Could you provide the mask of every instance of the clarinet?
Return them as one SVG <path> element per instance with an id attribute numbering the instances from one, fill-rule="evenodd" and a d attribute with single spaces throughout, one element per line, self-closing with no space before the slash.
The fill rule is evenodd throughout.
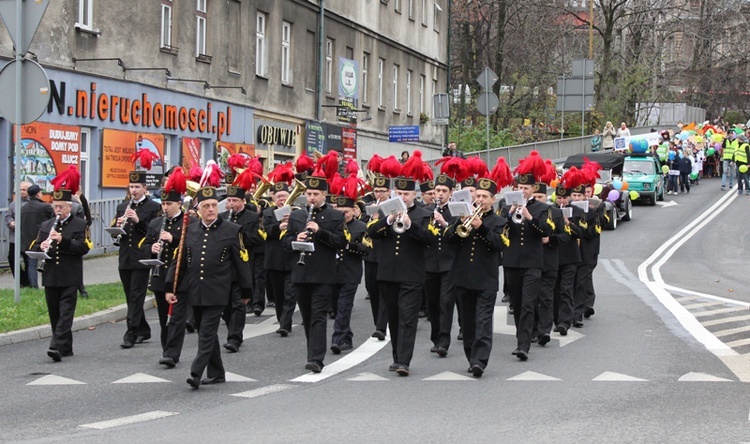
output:
<path id="1" fill-rule="evenodd" d="M 308 206 L 308 211 L 307 220 L 305 226 L 312 220 L 313 210 L 314 206 L 312 204 Z M 300 252 L 300 257 L 297 263 L 297 265 L 305 266 L 305 257 L 306 255 L 304 250 Z M 307 228 L 306 232 L 307 238 L 308 240 L 312 235 L 313 234 L 311 230 Z"/>
<path id="2" fill-rule="evenodd" d="M 60 215 L 56 213 L 56 217 L 49 235 L 47 239 L 49 243 L 46 249 L 42 250 L 46 254 L 52 246 L 52 242 L 55 240 L 51 240 L 51 233 L 54 229 L 54 231 L 58 231 L 60 227 L 59 228 L 60 220 Z M 37 268 L 37 272 L 44 272 L 45 266 L 45 260 L 40 260 L 42 261 L 38 261 Z"/>
<path id="3" fill-rule="evenodd" d="M 121 241 L 122 235 L 123 234 L 118 234 L 114 242 L 113 243 L 114 246 L 118 246 L 119 247 Z M 131 198 L 129 203 L 126 207 L 126 211 L 128 207 L 132 209 L 136 208 L 135 207 L 135 203 L 134 199 Z M 130 219 L 126 219 L 120 228 L 124 231 L 126 227 L 129 220 Z"/>
<path id="4" fill-rule="evenodd" d="M 161 237 L 161 233 L 165 230 L 166 227 L 167 217 L 165 213 L 159 232 L 159 237 Z M 161 260 L 162 253 L 164 248 L 164 241 L 160 238 L 159 243 L 161 247 L 160 251 L 157 254 L 157 260 Z M 153 276 L 160 277 L 160 273 L 161 265 L 157 265 L 153 272 Z"/>

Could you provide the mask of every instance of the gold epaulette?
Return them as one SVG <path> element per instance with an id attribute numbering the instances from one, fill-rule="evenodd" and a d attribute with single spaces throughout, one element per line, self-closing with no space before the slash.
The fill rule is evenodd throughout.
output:
<path id="1" fill-rule="evenodd" d="M 241 232 L 238 237 L 239 238 L 240 248 L 240 257 L 244 263 L 249 261 L 249 254 L 247 250 L 244 245 L 242 234 Z"/>
<path id="2" fill-rule="evenodd" d="M 588 227 L 588 223 L 581 219 L 579 222 L 579 226 L 584 229 L 587 229 Z"/>
<path id="3" fill-rule="evenodd" d="M 551 210 L 548 210 L 548 216 L 546 222 L 551 228 L 554 231 L 556 229 L 556 225 L 552 219 L 551 216 Z"/>
<path id="4" fill-rule="evenodd" d="M 347 242 L 351 242 L 351 234 L 346 226 L 344 228 L 344 235 L 347 241 Z"/>
<path id="5" fill-rule="evenodd" d="M 372 219 L 374 220 L 370 220 L 367 224 L 367 228 L 368 228 L 374 224 L 378 222 L 379 219 Z"/>
<path id="6" fill-rule="evenodd" d="M 607 213 L 605 211 L 603 214 L 605 218 L 607 223 L 611 222 L 610 221 L 610 219 Z"/>
<path id="7" fill-rule="evenodd" d="M 596 224 L 595 229 L 598 235 L 599 234 L 601 233 L 601 226 L 597 225 Z"/>
<path id="8" fill-rule="evenodd" d="M 263 228 L 259 228 L 258 231 L 259 234 L 264 241 L 267 239 L 267 234 Z"/>
<path id="9" fill-rule="evenodd" d="M 440 230 L 432 224 L 428 224 L 428 229 L 433 235 L 437 236 L 440 234 Z"/>
<path id="10" fill-rule="evenodd" d="M 571 228 L 567 225 L 565 225 L 564 230 L 568 235 L 572 234 L 572 232 Z"/>
<path id="11" fill-rule="evenodd" d="M 510 245 L 510 240 L 508 236 L 509 231 L 509 227 L 505 226 L 501 235 L 501 240 L 505 246 L 505 247 L 509 247 Z"/>
<path id="12" fill-rule="evenodd" d="M 279 236 L 280 241 L 285 235 L 287 231 L 288 230 L 282 230 Z"/>
<path id="13" fill-rule="evenodd" d="M 90 238 L 90 229 L 88 226 L 85 231 L 85 242 L 89 250 L 93 249 L 93 243 Z"/>
<path id="14" fill-rule="evenodd" d="M 362 242 L 362 244 L 369 248 L 373 248 L 373 243 L 369 235 L 365 234 L 363 237 Z"/>

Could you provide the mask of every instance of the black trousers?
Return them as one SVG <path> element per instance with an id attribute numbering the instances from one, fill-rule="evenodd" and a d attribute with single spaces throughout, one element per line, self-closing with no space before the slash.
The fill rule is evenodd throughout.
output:
<path id="1" fill-rule="evenodd" d="M 218 336 L 218 330 L 224 306 L 193 306 L 193 311 L 199 334 L 197 354 L 191 365 L 191 376 L 201 378 L 207 367 L 207 378 L 216 378 L 225 376 L 225 372 L 222 361 L 219 341 Z"/>
<path id="2" fill-rule="evenodd" d="M 267 270 L 267 285 L 269 300 L 274 300 L 276 315 L 280 328 L 290 332 L 292 328 L 292 320 L 296 305 L 296 296 L 291 281 L 291 273 L 287 271 Z"/>
<path id="3" fill-rule="evenodd" d="M 172 315 L 167 325 L 167 339 L 166 344 L 163 348 L 163 357 L 169 357 L 174 358 L 175 362 L 179 362 L 185 336 L 185 326 L 189 310 L 192 318 L 192 309 L 189 303 L 189 295 L 186 293 L 177 293 L 177 301 L 172 308 Z"/>
<path id="4" fill-rule="evenodd" d="M 30 285 L 27 271 L 28 267 L 27 257 L 21 253 L 20 258 L 22 262 L 21 266 L 20 285 L 22 287 L 29 287 Z M 8 260 L 10 267 L 11 273 L 15 278 L 15 243 L 9 243 L 8 246 L 9 247 Z"/>
<path id="5" fill-rule="evenodd" d="M 329 304 L 329 298 L 333 288 L 333 284 L 294 284 L 294 290 L 303 320 L 305 333 L 307 340 L 307 362 L 315 362 L 322 366 L 325 357 L 327 341 L 327 311 Z"/>
<path id="6" fill-rule="evenodd" d="M 266 298 L 267 274 L 264 265 L 264 254 L 256 254 L 258 253 L 252 255 L 251 265 L 252 263 L 253 285 L 253 296 L 250 304 L 253 309 L 258 308 L 264 311 L 266 304 Z"/>
<path id="7" fill-rule="evenodd" d="M 119 272 L 121 281 L 123 285 L 128 308 L 127 315 L 127 330 L 124 336 L 125 340 L 135 341 L 136 336 L 150 336 L 151 332 L 150 327 L 146 319 L 144 311 L 144 304 L 149 277 L 150 269 L 120 269 Z"/>
<path id="8" fill-rule="evenodd" d="M 493 327 L 494 309 L 497 297 L 497 290 L 472 290 L 461 287 L 454 287 L 453 292 L 462 308 L 463 318 L 463 346 L 465 354 L 470 366 L 477 365 L 486 368 L 492 348 L 493 336 Z"/>
<path id="9" fill-rule="evenodd" d="M 514 319 L 516 326 L 517 349 L 528 352 L 530 348 L 531 341 L 534 324 L 534 314 L 538 299 L 542 270 L 541 268 L 514 268 L 505 266 L 505 276 L 508 281 L 508 287 L 510 294 L 510 301 L 514 308 Z"/>
<path id="10" fill-rule="evenodd" d="M 162 348 L 163 350 L 166 346 L 168 334 L 167 321 L 169 306 L 170 305 L 166 300 L 165 296 L 165 292 L 161 291 L 154 291 L 154 295 L 156 302 L 159 321 L 160 327 L 160 339 Z"/>
<path id="11" fill-rule="evenodd" d="M 377 263 L 364 261 L 364 265 L 365 285 L 367 292 L 370 296 L 370 302 L 374 325 L 376 330 L 385 334 L 388 322 L 386 307 L 385 303 L 379 289 L 379 283 L 377 280 Z"/>
<path id="12" fill-rule="evenodd" d="M 554 316 L 554 292 L 557 279 L 558 269 L 553 270 L 543 270 L 539 288 L 539 293 L 538 302 L 536 307 L 535 320 L 535 327 L 533 332 L 533 336 L 539 336 L 543 334 L 549 334 L 553 328 Z"/>
<path id="13" fill-rule="evenodd" d="M 338 306 L 339 292 L 338 285 L 335 284 L 329 297 L 329 302 L 328 313 L 332 314 L 333 319 L 335 319 L 337 315 L 338 311 Z"/>
<path id="14" fill-rule="evenodd" d="M 358 283 L 346 283 L 336 285 L 336 292 L 338 292 L 336 317 L 334 323 L 334 331 L 332 337 L 332 343 L 339 344 L 348 343 L 353 344 L 353 332 L 351 329 L 351 314 Z"/>
<path id="15" fill-rule="evenodd" d="M 227 341 L 239 347 L 243 342 L 243 335 L 246 319 L 246 307 L 241 298 L 241 291 L 238 284 L 233 281 L 231 288 L 230 300 L 228 304 L 225 308 L 222 314 L 222 318 L 225 322 L 228 330 Z"/>
<path id="16" fill-rule="evenodd" d="M 430 323 L 430 341 L 437 347 L 440 333 L 441 294 L 442 294 L 443 273 L 439 273 L 425 272 L 424 293 L 426 294 L 428 319 Z"/>
<path id="17" fill-rule="evenodd" d="M 69 287 L 44 287 L 45 295 L 52 332 L 52 336 L 49 348 L 56 350 L 63 354 L 72 354 L 73 350 L 72 345 L 72 328 L 77 300 L 77 286 Z"/>
<path id="18" fill-rule="evenodd" d="M 586 307 L 593 307 L 595 300 L 595 295 L 593 285 L 593 271 L 597 264 L 579 264 L 576 275 L 574 319 L 578 321 L 582 320 L 583 313 Z"/>
<path id="19" fill-rule="evenodd" d="M 555 314 L 554 321 L 556 325 L 560 325 L 569 330 L 574 320 L 575 301 L 574 303 L 576 276 L 578 264 L 567 264 L 559 266 L 554 296 Z"/>
<path id="20" fill-rule="evenodd" d="M 395 363 L 409 365 L 413 356 L 418 320 L 418 314 L 421 303 L 423 288 L 423 283 L 411 283 L 401 282 L 379 281 L 379 289 L 385 302 L 391 339 L 393 358 Z"/>

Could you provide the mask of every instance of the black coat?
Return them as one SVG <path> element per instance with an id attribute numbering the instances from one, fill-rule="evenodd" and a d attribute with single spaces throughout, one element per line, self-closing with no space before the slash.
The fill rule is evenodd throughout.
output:
<path id="1" fill-rule="evenodd" d="M 184 213 L 180 212 L 181 213 L 170 220 L 163 215 L 152 220 L 149 226 L 146 238 L 141 248 L 145 254 L 148 253 L 152 259 L 158 258 L 165 264 L 160 266 L 159 277 L 152 272 L 150 283 L 150 287 L 152 291 L 163 292 L 172 291 L 173 287 L 166 288 L 165 281 L 169 267 L 176 259 L 176 255 L 182 233 Z M 170 233 L 173 237 L 172 242 L 164 242 L 161 253 L 158 255 L 151 253 L 151 248 L 153 244 L 159 242 L 160 234 L 162 229 Z M 197 219 L 193 219 L 188 222 L 197 222 Z"/>
<path id="2" fill-rule="evenodd" d="M 54 211 L 50 205 L 35 197 L 31 197 L 28 202 L 24 203 L 21 207 L 20 211 L 21 229 L 21 240 L 22 252 L 28 250 L 32 242 L 36 239 L 42 223 L 55 217 Z M 18 213 L 15 218 L 19 218 Z"/>
<path id="3" fill-rule="evenodd" d="M 507 220 L 505 227 L 505 233 L 510 242 L 509 246 L 503 250 L 503 266 L 514 268 L 544 268 L 544 255 L 542 238 L 550 235 L 551 227 L 546 220 L 548 205 L 532 199 L 526 206 L 532 217 L 530 221 L 524 219 L 520 224 L 514 223 L 509 215 L 510 206 L 505 206 L 501 212 L 501 216 Z"/>
<path id="4" fill-rule="evenodd" d="M 454 257 L 458 248 L 457 244 L 446 242 L 445 234 L 447 229 L 457 219 L 450 214 L 447 203 L 438 209 L 448 225 L 448 227 L 435 227 L 433 223 L 429 224 L 428 228 L 435 237 L 434 242 L 434 249 L 426 257 L 425 271 L 433 273 L 444 273 L 450 271 L 454 263 Z M 436 205 L 434 204 L 426 208 L 430 213 L 431 223 L 434 214 Z"/>
<path id="5" fill-rule="evenodd" d="M 581 264 L 596 264 L 600 247 L 601 222 L 605 207 L 602 203 L 596 208 L 589 208 L 589 212 L 584 214 L 582 221 L 579 225 L 582 229 L 580 242 L 581 260 Z"/>
<path id="6" fill-rule="evenodd" d="M 580 254 L 579 240 L 583 229 L 579 224 L 584 214 L 581 208 L 574 206 L 569 206 L 572 210 L 572 216 L 569 220 L 569 224 L 566 231 L 569 231 L 570 241 L 561 243 L 558 248 L 558 267 L 564 265 L 580 263 L 581 259 Z"/>
<path id="7" fill-rule="evenodd" d="M 263 210 L 262 223 L 266 235 L 265 244 L 264 266 L 265 270 L 282 271 L 290 272 L 293 265 L 298 259 L 299 255 L 294 256 L 294 252 L 287 250 L 283 247 L 282 238 L 285 232 L 280 229 L 280 222 L 276 220 L 274 213 L 276 207 L 270 207 Z M 297 212 L 302 210 L 293 210 Z"/>
<path id="8" fill-rule="evenodd" d="M 362 263 L 365 256 L 372 250 L 363 243 L 367 228 L 365 223 L 353 218 L 346 226 L 345 234 L 348 238 L 346 246 L 338 251 L 337 260 L 337 284 L 355 283 L 360 284 L 362 277 L 363 267 Z"/>
<path id="9" fill-rule="evenodd" d="M 80 287 L 83 283 L 83 256 L 89 252 L 89 245 L 86 240 L 86 230 L 87 226 L 85 220 L 76 217 L 71 214 L 66 220 L 61 223 L 61 227 L 57 231 L 61 233 L 62 239 L 60 243 L 53 242 L 46 253 L 52 258 L 45 261 L 42 283 L 44 287 Z M 33 251 L 41 251 L 41 244 L 48 238 L 56 219 L 50 219 L 42 224 L 33 245 Z"/>
<path id="10" fill-rule="evenodd" d="M 456 228 L 461 222 L 459 218 L 445 231 L 445 239 L 457 248 L 450 269 L 449 281 L 453 285 L 473 290 L 492 291 L 497 291 L 499 287 L 498 281 L 502 250 L 505 246 L 503 238 L 503 231 L 507 220 L 490 210 L 482 215 L 482 225 L 476 229 L 472 229 L 467 237 L 463 238 L 456 234 Z"/>
<path id="11" fill-rule="evenodd" d="M 305 265 L 300 265 L 295 261 L 291 271 L 291 282 L 297 284 L 336 284 L 336 254 L 338 249 L 345 247 L 347 243 L 344 233 L 344 215 L 327 204 L 313 210 L 311 220 L 319 224 L 319 230 L 308 239 L 314 244 L 315 252 L 305 252 Z M 282 240 L 285 249 L 293 252 L 292 243 L 296 241 L 299 233 L 306 231 L 306 224 L 308 216 L 307 211 L 294 211 L 290 216 L 287 231 Z M 299 260 L 299 251 L 297 255 Z"/>
<path id="12" fill-rule="evenodd" d="M 554 225 L 549 236 L 549 242 L 544 245 L 544 271 L 556 271 L 559 267 L 559 251 L 561 246 L 571 241 L 571 229 L 566 230 L 563 215 L 559 207 L 550 205 L 548 212 L 548 219 L 552 221 Z"/>
<path id="13" fill-rule="evenodd" d="M 130 219 L 124 224 L 126 233 L 121 236 L 119 251 L 119 269 L 144 269 L 150 267 L 140 264 L 138 260 L 151 258 L 150 251 L 145 252 L 141 249 L 142 245 L 146 238 L 148 231 L 148 227 L 151 221 L 160 215 L 161 211 L 161 205 L 147 197 L 139 203 L 135 205 L 135 210 L 139 220 L 136 224 Z M 123 216 L 128 207 L 129 201 L 125 201 L 117 206 L 115 220 L 113 220 L 111 226 L 115 226 L 117 219 Z"/>

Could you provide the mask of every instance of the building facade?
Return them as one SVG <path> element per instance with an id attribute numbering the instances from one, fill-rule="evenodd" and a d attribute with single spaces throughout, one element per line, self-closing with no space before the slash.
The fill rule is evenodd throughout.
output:
<path id="1" fill-rule="evenodd" d="M 23 177 L 50 189 L 49 179 L 71 164 L 81 167 L 85 191 L 91 200 L 123 196 L 130 155 L 139 147 L 146 147 L 160 155 L 154 171 L 154 187 L 160 173 L 173 165 L 194 166 L 212 159 L 220 162 L 236 152 L 260 157 L 268 171 L 275 163 L 290 160 L 305 151 L 339 149 L 362 164 L 374 154 L 389 155 L 420 148 L 428 158 L 439 155 L 445 127 L 430 125 L 433 95 L 447 90 L 449 0 L 130 0 L 63 0 L 51 1 L 27 54 L 44 68 L 50 80 L 50 102 L 46 111 L 35 124 L 23 127 Z M 13 126 L 3 118 L 0 122 L 0 155 L 9 160 L 5 168 L 6 186 L 0 187 L 0 199 L 7 203 L 11 198 L 13 154 Z M 6 30 L 0 30 L 0 58 L 7 62 L 13 58 L 13 44 Z M 414 142 L 389 141 L 389 130 L 406 127 Z"/>

